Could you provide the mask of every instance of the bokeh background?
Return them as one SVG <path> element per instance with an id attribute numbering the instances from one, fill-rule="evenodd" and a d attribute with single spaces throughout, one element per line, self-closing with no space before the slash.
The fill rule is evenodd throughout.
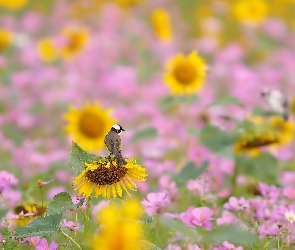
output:
<path id="1" fill-rule="evenodd" d="M 175 189 L 171 176 L 181 170 L 188 162 L 198 166 L 207 161 L 208 195 L 195 191 L 205 199 L 221 199 L 221 204 L 231 195 L 250 197 L 259 194 L 258 181 L 295 188 L 293 135 L 295 130 L 293 119 L 295 111 L 294 93 L 295 85 L 295 1 L 290 0 L 72 0 L 0 0 L 0 177 L 10 179 L 11 185 L 3 191 L 3 196 L 11 211 L 20 204 L 40 202 L 37 181 L 55 180 L 44 187 L 45 200 L 49 201 L 57 192 L 68 191 L 74 195 L 71 186 L 75 173 L 68 165 L 72 139 L 84 149 L 96 154 L 107 155 L 103 142 L 103 137 L 114 123 L 119 123 L 127 131 L 122 134 L 122 152 L 125 157 L 135 157 L 148 171 L 149 177 L 147 181 L 139 184 L 139 197 L 143 198 L 149 192 L 166 190 L 175 201 L 171 212 L 182 212 L 188 208 L 188 202 L 179 202 L 180 196 L 187 197 L 193 188 Z M 237 158 L 238 146 L 227 142 L 233 130 L 239 128 L 236 122 L 248 119 L 256 124 L 275 124 L 271 131 L 279 132 L 280 145 L 260 148 L 274 143 L 255 143 L 255 152 L 249 152 L 247 147 Z M 181 54 L 187 56 L 195 52 L 202 61 L 204 76 L 193 91 L 175 91 L 164 76 L 169 72 L 173 75 L 174 71 L 169 70 L 169 62 Z M 279 89 L 289 101 L 290 120 L 286 121 L 268 122 L 269 108 L 261 96 L 261 91 Z M 268 130 L 263 126 L 254 132 L 243 124 L 243 129 L 253 137 Z M 234 175 L 240 189 L 233 188 L 231 180 Z M 235 168 L 237 162 L 245 168 L 237 174 Z M 159 245 L 163 247 L 168 245 L 168 235 Z M 220 150 L 229 145 L 233 145 L 231 151 Z"/>

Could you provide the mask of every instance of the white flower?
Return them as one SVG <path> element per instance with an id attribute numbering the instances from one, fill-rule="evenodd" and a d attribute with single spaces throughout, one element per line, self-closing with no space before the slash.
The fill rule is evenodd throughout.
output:
<path id="1" fill-rule="evenodd" d="M 284 213 L 286 219 L 291 223 L 293 223 L 295 220 L 295 213 L 292 211 L 286 211 L 285 214 Z"/>

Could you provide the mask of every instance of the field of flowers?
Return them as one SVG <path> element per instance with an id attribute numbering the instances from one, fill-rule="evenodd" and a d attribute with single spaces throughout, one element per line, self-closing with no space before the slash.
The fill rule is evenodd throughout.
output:
<path id="1" fill-rule="evenodd" d="M 199 250 L 252 250 L 295 249 L 295 142 L 295 0 L 20 0 L 0 0 L 0 249 L 65 250 L 69 249 L 98 250 Z M 105 136 L 116 123 L 126 130 L 120 133 L 123 164 L 119 163 L 120 140 L 110 140 L 111 154 L 105 145 Z"/>

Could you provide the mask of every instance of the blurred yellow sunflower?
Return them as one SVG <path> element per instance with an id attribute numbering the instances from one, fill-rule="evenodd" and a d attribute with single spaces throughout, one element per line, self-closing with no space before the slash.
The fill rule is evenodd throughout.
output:
<path id="1" fill-rule="evenodd" d="M 145 0 L 112 0 L 113 2 L 119 6 L 124 8 L 128 8 L 131 7 L 136 6 L 142 3 Z"/>
<path id="2" fill-rule="evenodd" d="M 170 17 L 167 11 L 166 10 L 161 8 L 157 8 L 152 12 L 151 19 L 152 26 L 155 33 L 161 41 L 171 41 L 173 35 L 172 30 L 170 19 Z"/>
<path id="3" fill-rule="evenodd" d="M 240 22 L 250 24 L 258 24 L 260 23 L 267 17 L 268 13 L 268 3 L 264 0 L 238 0 L 233 6 L 233 10 L 236 17 Z"/>
<path id="4" fill-rule="evenodd" d="M 108 206 L 102 209 L 98 215 L 98 220 L 103 226 L 101 230 L 95 235 L 91 241 L 91 250 L 127 250 L 150 249 L 150 248 L 143 248 L 141 241 L 143 236 L 143 224 L 139 221 L 143 215 L 143 207 L 139 202 L 135 200 L 126 201 L 119 203 L 112 203 Z"/>
<path id="5" fill-rule="evenodd" d="M 185 57 L 184 55 L 180 53 L 167 62 L 166 67 L 167 71 L 164 75 L 165 82 L 171 89 L 174 94 L 192 94 L 198 92 L 201 88 L 203 84 L 206 73 L 206 65 L 202 58 L 198 54 L 198 53 L 194 51 Z"/>
<path id="6" fill-rule="evenodd" d="M 14 214 L 18 216 L 18 217 L 15 221 L 15 225 L 18 226 L 25 226 L 29 224 L 29 222 L 30 222 L 37 217 L 42 216 L 44 216 L 46 211 L 46 208 L 32 204 L 23 204 L 25 205 L 20 205 L 15 207 L 14 210 Z"/>
<path id="7" fill-rule="evenodd" d="M 79 190 L 78 192 L 88 198 L 93 192 L 97 198 L 101 194 L 105 198 L 110 199 L 112 196 L 115 200 L 117 196 L 122 197 L 122 189 L 129 194 L 128 189 L 135 191 L 137 187 L 133 180 L 141 181 L 145 181 L 147 176 L 146 169 L 137 164 L 134 158 L 129 159 L 125 159 L 128 164 L 121 166 L 117 166 L 115 159 L 105 158 L 100 158 L 97 162 L 89 164 L 85 163 L 86 169 L 81 172 L 75 179 L 73 184 L 75 190 Z"/>
<path id="8" fill-rule="evenodd" d="M 0 6 L 1 6 L 10 10 L 17 10 L 23 7 L 27 4 L 28 0 L 0 0 Z"/>
<path id="9" fill-rule="evenodd" d="M 246 152 L 252 155 L 256 155 L 260 153 L 260 148 L 263 147 L 276 144 L 279 142 L 280 134 L 274 129 L 270 126 L 260 117 L 252 117 L 241 124 L 239 129 L 240 133 L 237 139 L 235 146 L 235 152 L 238 153 Z"/>
<path id="10" fill-rule="evenodd" d="M 295 131 L 295 126 L 292 122 L 288 120 L 284 120 L 282 117 L 278 116 L 272 116 L 274 117 L 270 117 L 269 122 L 279 134 L 279 138 L 278 145 L 281 145 L 288 144 L 293 140 Z"/>
<path id="11" fill-rule="evenodd" d="M 65 120 L 69 123 L 66 126 L 66 130 L 69 135 L 73 136 L 73 140 L 79 144 L 82 148 L 88 151 L 99 150 L 104 149 L 104 138 L 110 129 L 117 121 L 109 116 L 112 110 L 108 109 L 104 110 L 99 103 L 89 104 L 89 103 L 80 109 L 76 109 L 75 107 L 71 106 L 68 113 L 64 115 Z"/>
<path id="12" fill-rule="evenodd" d="M 0 52 L 2 51 L 10 45 L 12 41 L 12 33 L 9 31 L 8 30 L 0 29 Z"/>
<path id="13" fill-rule="evenodd" d="M 59 49 L 54 45 L 54 41 L 50 38 L 45 38 L 41 40 L 40 40 L 37 45 L 37 52 L 40 59 L 44 62 L 52 62 L 56 60 L 58 58 L 59 54 Z"/>
<path id="14" fill-rule="evenodd" d="M 61 31 L 62 36 L 66 39 L 66 44 L 61 48 L 62 56 L 66 59 L 71 59 L 78 55 L 85 48 L 87 43 L 89 39 L 89 34 L 87 30 L 83 28 L 76 28 L 72 27 L 70 28 L 66 28 Z"/>

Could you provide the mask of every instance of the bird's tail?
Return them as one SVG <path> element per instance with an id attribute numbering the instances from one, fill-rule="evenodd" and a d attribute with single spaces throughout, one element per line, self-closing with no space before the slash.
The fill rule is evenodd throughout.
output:
<path id="1" fill-rule="evenodd" d="M 128 164 L 127 163 L 124 159 L 121 153 L 122 152 L 118 152 L 118 154 L 117 152 L 115 156 L 116 158 L 116 162 L 117 166 L 120 166 Z"/>

